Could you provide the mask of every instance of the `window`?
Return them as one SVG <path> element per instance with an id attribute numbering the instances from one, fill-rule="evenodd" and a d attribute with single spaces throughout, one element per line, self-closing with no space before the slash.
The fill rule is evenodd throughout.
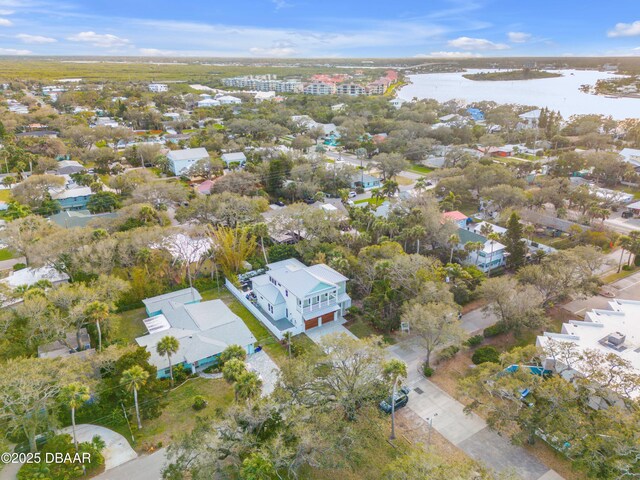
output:
<path id="1" fill-rule="evenodd" d="M 288 297 L 288 290 L 285 290 L 285 296 Z"/>

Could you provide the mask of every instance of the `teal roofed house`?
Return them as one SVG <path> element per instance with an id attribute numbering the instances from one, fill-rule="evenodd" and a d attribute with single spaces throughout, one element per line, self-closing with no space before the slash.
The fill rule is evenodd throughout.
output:
<path id="1" fill-rule="evenodd" d="M 158 378 L 168 378 L 170 374 L 168 357 L 158 355 L 156 348 L 157 343 L 166 336 L 174 336 L 179 342 L 179 350 L 171 356 L 173 366 L 182 365 L 186 371 L 194 373 L 216 364 L 221 353 L 230 345 L 241 345 L 249 355 L 254 353 L 254 346 L 256 339 L 240 317 L 233 313 L 222 300 L 201 301 L 202 297 L 196 289 L 190 288 L 143 300 L 149 317 L 144 322 L 149 334 L 136 338 L 137 344 L 147 349 L 150 354 L 149 362 L 158 368 Z"/>
<path id="2" fill-rule="evenodd" d="M 377 188 L 381 188 L 381 179 L 372 175 L 360 172 L 355 174 L 352 178 L 351 184 L 351 188 L 356 188 L 360 186 L 365 189 Z"/>

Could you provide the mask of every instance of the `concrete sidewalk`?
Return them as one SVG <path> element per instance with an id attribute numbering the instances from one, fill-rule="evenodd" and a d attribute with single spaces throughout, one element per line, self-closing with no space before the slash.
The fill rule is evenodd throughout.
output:
<path id="1" fill-rule="evenodd" d="M 514 473 L 524 480 L 557 480 L 563 478 L 520 447 L 511 444 L 509 440 L 500 436 L 488 427 L 485 421 L 475 413 L 465 414 L 463 405 L 422 375 L 419 370 L 422 361 L 423 351 L 416 342 L 411 340 L 394 345 L 387 349 L 389 356 L 405 361 L 408 367 L 407 385 L 412 389 L 407 407 L 426 421 L 432 421 L 433 428 L 449 441 L 472 458 L 498 472 Z"/>

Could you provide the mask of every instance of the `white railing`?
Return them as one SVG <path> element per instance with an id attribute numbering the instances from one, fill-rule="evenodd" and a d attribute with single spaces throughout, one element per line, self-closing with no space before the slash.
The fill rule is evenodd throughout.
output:
<path id="1" fill-rule="evenodd" d="M 246 298 L 244 293 L 233 285 L 229 280 L 225 278 L 225 286 L 241 303 L 244 306 L 279 340 L 283 339 L 284 331 L 279 330 L 256 306 Z M 293 331 L 294 329 L 289 329 L 295 334 L 300 332 Z"/>

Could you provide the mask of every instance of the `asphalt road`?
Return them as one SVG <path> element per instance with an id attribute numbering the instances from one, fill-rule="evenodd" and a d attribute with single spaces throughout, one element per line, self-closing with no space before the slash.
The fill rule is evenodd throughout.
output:
<path id="1" fill-rule="evenodd" d="M 615 282 L 605 287 L 606 289 L 614 294 L 616 298 L 631 300 L 640 300 L 640 271 L 630 276 Z M 609 309 L 608 303 L 611 299 L 600 295 L 596 295 L 585 299 L 579 299 L 569 302 L 562 307 L 577 316 L 583 317 L 586 310 L 599 309 Z"/>
<path id="2" fill-rule="evenodd" d="M 162 480 L 161 472 L 166 462 L 166 449 L 164 448 L 149 455 L 141 456 L 124 464 L 105 472 L 94 478 L 100 480 Z"/>

